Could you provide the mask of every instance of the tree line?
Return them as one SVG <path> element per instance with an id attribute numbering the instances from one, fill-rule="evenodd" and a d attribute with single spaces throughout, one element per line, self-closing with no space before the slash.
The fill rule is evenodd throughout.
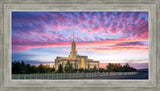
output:
<path id="1" fill-rule="evenodd" d="M 55 70 L 54 66 L 52 67 L 48 66 L 50 65 L 45 65 L 41 64 L 37 66 L 33 65 L 32 66 L 29 64 L 27 64 L 23 61 L 19 62 L 21 61 L 15 61 L 13 62 L 12 63 L 12 73 L 15 74 L 22 74 L 37 73 L 49 73 L 53 72 L 62 73 L 72 73 L 81 72 L 79 73 L 86 72 L 131 72 L 136 71 L 136 69 L 132 67 L 131 68 L 127 62 L 123 67 L 120 63 L 108 63 L 110 64 L 106 65 L 106 68 L 100 68 L 98 69 L 95 65 L 94 68 L 87 69 L 79 68 L 81 69 L 74 68 L 72 64 L 68 61 L 65 66 L 64 68 L 61 63 L 58 67 L 58 70 Z"/>
<path id="2" fill-rule="evenodd" d="M 110 63 L 107 65 L 106 66 L 105 70 L 104 68 L 100 68 L 98 69 L 95 65 L 94 68 L 86 69 L 81 68 L 79 69 L 73 68 L 72 64 L 68 61 L 64 68 L 63 67 L 61 64 L 59 66 L 57 72 L 61 73 L 64 72 L 68 73 L 79 72 L 134 72 L 137 70 L 134 68 L 129 66 L 129 64 L 127 63 L 123 66 L 119 63 Z"/>
<path id="3" fill-rule="evenodd" d="M 53 67 L 48 66 L 50 65 L 45 65 L 41 64 L 38 66 L 33 65 L 31 66 L 30 64 L 26 64 L 24 61 L 18 62 L 20 61 L 16 61 L 12 62 L 12 73 L 15 74 L 22 74 L 37 73 L 46 73 L 55 72 L 55 68 Z"/>

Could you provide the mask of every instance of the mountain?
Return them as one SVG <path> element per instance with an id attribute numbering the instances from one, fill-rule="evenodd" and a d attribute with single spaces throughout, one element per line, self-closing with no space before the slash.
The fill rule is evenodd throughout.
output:
<path id="1" fill-rule="evenodd" d="M 145 69 L 137 69 L 137 71 L 139 71 L 148 72 L 148 68 L 143 68 Z"/>

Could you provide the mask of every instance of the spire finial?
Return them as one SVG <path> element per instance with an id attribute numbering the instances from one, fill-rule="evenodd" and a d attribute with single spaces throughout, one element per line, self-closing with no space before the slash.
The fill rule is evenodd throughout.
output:
<path id="1" fill-rule="evenodd" d="M 74 30 L 73 32 L 73 41 L 74 39 Z"/>

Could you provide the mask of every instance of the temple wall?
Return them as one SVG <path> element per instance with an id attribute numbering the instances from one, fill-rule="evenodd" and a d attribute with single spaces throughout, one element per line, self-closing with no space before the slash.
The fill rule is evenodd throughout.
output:
<path id="1" fill-rule="evenodd" d="M 57 71 L 60 64 L 62 64 L 63 68 L 64 68 L 67 62 L 67 61 L 71 61 L 69 62 L 72 63 L 74 68 L 75 68 L 75 64 L 76 65 L 78 69 L 83 68 L 83 69 L 94 68 L 95 64 L 98 70 L 99 68 L 99 61 L 93 61 L 93 59 L 88 59 L 88 56 L 82 56 L 78 55 L 76 58 L 66 57 L 57 57 L 55 60 L 55 67 Z"/>

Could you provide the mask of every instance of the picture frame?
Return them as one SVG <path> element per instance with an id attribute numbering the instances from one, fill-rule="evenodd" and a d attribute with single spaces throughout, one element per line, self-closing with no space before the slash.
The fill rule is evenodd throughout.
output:
<path id="1" fill-rule="evenodd" d="M 0 1 L 0 23 L 0 45 L 1 43 L 0 50 L 0 80 L 0 90 L 7 90 L 18 91 L 16 90 L 22 91 L 20 90 L 29 91 L 46 91 L 44 90 L 53 91 L 64 91 L 62 90 L 69 91 L 83 90 L 86 91 L 95 91 L 99 90 L 106 91 L 120 91 L 118 90 L 127 91 L 141 91 L 139 90 L 146 91 L 157 91 L 160 87 L 160 76 L 159 78 L 160 72 L 159 62 L 160 57 L 159 55 L 160 51 L 159 46 L 159 42 L 158 40 L 160 39 L 159 34 L 160 36 L 159 27 L 159 16 L 160 18 L 159 7 L 160 1 L 158 0 L 153 0 L 155 1 L 149 0 L 131 0 L 133 1 L 127 0 L 99 0 L 101 1 L 95 0 L 71 0 L 67 1 L 63 0 L 54 0 L 52 1 L 48 0 L 42 1 L 44 0 L 34 0 L 36 1 L 26 0 L 27 1 L 19 0 L 16 1 L 12 0 L 7 0 L 3 1 Z M 63 11 L 117 11 L 145 11 L 149 12 L 149 79 L 147 80 L 12 80 L 11 77 L 11 22 L 11 12 L 14 11 L 58 11 L 56 12 Z"/>

